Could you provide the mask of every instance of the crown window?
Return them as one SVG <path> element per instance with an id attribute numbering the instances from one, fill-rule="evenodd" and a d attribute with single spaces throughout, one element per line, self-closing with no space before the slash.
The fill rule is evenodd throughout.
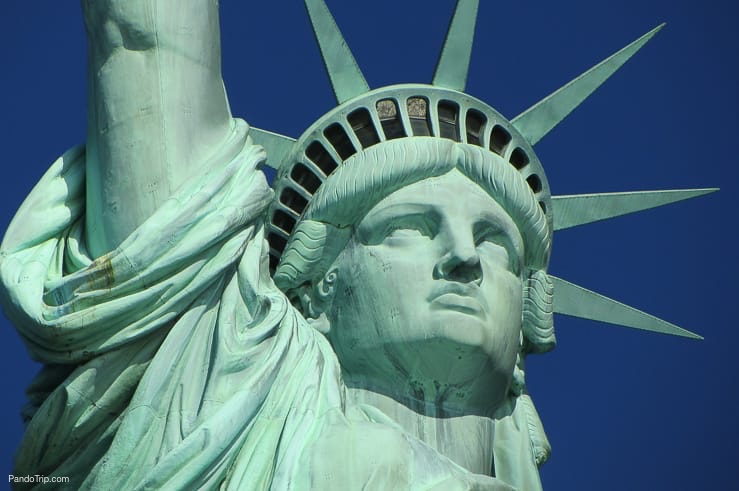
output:
<path id="1" fill-rule="evenodd" d="M 412 97 L 407 100 L 407 107 L 412 131 L 414 136 L 431 136 L 431 130 L 428 113 L 428 103 L 427 99 L 419 97 Z"/>
<path id="2" fill-rule="evenodd" d="M 304 165 L 300 163 L 297 163 L 292 170 L 291 175 L 291 180 L 306 190 L 311 194 L 314 194 L 322 182 L 317 178 L 313 172 Z"/>
<path id="3" fill-rule="evenodd" d="M 529 163 L 529 159 L 525 152 L 520 148 L 515 148 L 510 157 L 509 161 L 515 168 L 520 170 L 524 167 Z"/>
<path id="4" fill-rule="evenodd" d="M 480 135 L 483 128 L 486 122 L 485 116 L 480 112 L 473 109 L 467 110 L 466 120 L 467 143 L 473 144 L 478 146 L 482 146 Z"/>
<path id="5" fill-rule="evenodd" d="M 450 101 L 440 101 L 438 107 L 440 134 L 441 137 L 451 139 L 455 141 L 459 141 L 458 119 L 459 107 L 454 103 Z"/>
<path id="6" fill-rule="evenodd" d="M 495 153 L 499 155 L 503 155 L 506 147 L 511 140 L 511 135 L 503 127 L 499 125 L 495 125 L 491 133 L 490 140 L 490 150 Z"/>
<path id="7" fill-rule="evenodd" d="M 534 193 L 539 193 L 542 189 L 542 184 L 540 178 L 535 174 L 533 174 L 526 178 L 527 182 Z"/>
<path id="8" fill-rule="evenodd" d="M 320 168 L 327 177 L 337 166 L 335 161 L 321 143 L 317 141 L 313 141 L 308 147 L 305 152 L 306 156 Z"/>
<path id="9" fill-rule="evenodd" d="M 370 113 L 366 108 L 362 107 L 351 112 L 348 116 L 348 121 L 363 148 L 367 148 L 380 142 L 380 140 L 375 127 L 372 121 Z"/>
<path id="10" fill-rule="evenodd" d="M 280 202 L 284 204 L 287 207 L 299 214 L 304 210 L 307 205 L 308 201 L 302 196 L 293 189 L 288 187 L 283 189 L 280 195 Z"/>
<path id="11" fill-rule="evenodd" d="M 342 160 L 345 160 L 355 153 L 356 151 L 343 127 L 339 123 L 335 123 L 324 129 L 324 135 L 332 145 Z"/>
<path id="12" fill-rule="evenodd" d="M 281 210 L 276 210 L 273 215 L 272 223 L 277 227 L 289 234 L 291 233 L 295 225 L 296 221 L 293 217 L 289 215 L 285 212 Z"/>
<path id="13" fill-rule="evenodd" d="M 397 104 L 393 99 L 384 99 L 377 102 L 376 108 L 387 140 L 401 138 L 407 136 L 404 128 L 400 119 Z"/>

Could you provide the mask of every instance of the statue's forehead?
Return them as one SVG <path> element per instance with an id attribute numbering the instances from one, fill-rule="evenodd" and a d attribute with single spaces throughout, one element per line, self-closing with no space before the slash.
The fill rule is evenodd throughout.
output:
<path id="1" fill-rule="evenodd" d="M 441 204 L 445 198 L 453 197 L 455 203 L 476 203 L 482 206 L 492 206 L 499 207 L 496 201 L 477 183 L 464 174 L 459 169 L 455 168 L 443 175 L 428 177 L 409 184 L 391 193 L 379 201 L 369 212 L 392 204 L 409 203 L 434 203 Z"/>
<path id="2" fill-rule="evenodd" d="M 359 226 L 369 226 L 378 219 L 387 219 L 408 214 L 430 214 L 442 219 L 456 221 L 460 223 L 485 221 L 494 224 L 514 235 L 520 235 L 516 226 L 510 215 L 488 192 L 456 168 L 443 175 L 426 178 L 408 185 L 390 194 L 376 204 L 362 219 Z"/>

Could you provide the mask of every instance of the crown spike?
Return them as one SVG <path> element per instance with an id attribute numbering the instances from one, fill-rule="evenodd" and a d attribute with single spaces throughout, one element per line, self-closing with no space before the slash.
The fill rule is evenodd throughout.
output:
<path id="1" fill-rule="evenodd" d="M 265 164 L 273 169 L 279 170 L 280 166 L 287 162 L 287 158 L 296 140 L 287 136 L 253 127 L 250 127 L 249 136 L 253 138 L 253 142 L 264 147 L 266 151 L 267 157 Z"/>
<path id="2" fill-rule="evenodd" d="M 666 24 L 663 23 L 616 53 L 565 85 L 516 117 L 511 121 L 521 134 L 533 145 L 535 144 L 568 115 L 573 110 L 614 73 Z"/>
<path id="3" fill-rule="evenodd" d="M 478 8 L 480 0 L 458 0 L 435 71 L 432 84 L 438 86 L 460 91 L 465 89 L 468 72 Z"/>
<path id="4" fill-rule="evenodd" d="M 319 46 L 326 70 L 329 76 L 336 99 L 339 104 L 368 91 L 369 87 L 357 63 L 327 6 L 323 0 L 304 0 L 309 15 L 313 30 Z"/>
<path id="5" fill-rule="evenodd" d="M 555 231 L 586 224 L 662 206 L 676 202 L 701 196 L 717 191 L 717 188 L 700 189 L 668 190 L 573 195 L 552 197 L 553 214 Z"/>
<path id="6" fill-rule="evenodd" d="M 554 288 L 554 312 L 566 315 L 659 333 L 695 339 L 703 339 L 702 337 L 656 317 L 574 284 L 553 276 L 549 275 L 553 282 Z"/>

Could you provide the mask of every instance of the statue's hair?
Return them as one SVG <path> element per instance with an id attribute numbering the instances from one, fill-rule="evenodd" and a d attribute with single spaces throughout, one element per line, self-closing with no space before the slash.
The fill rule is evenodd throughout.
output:
<path id="1" fill-rule="evenodd" d="M 312 283 L 322 277 L 347 243 L 352 229 L 348 227 L 340 227 L 313 220 L 304 219 L 298 223 L 293 232 L 289 245 L 284 252 L 279 266 L 274 276 L 274 280 L 277 286 L 289 295 L 290 291 L 306 283 Z"/>
<path id="2" fill-rule="evenodd" d="M 519 396 L 518 401 L 521 404 L 525 414 L 528 433 L 534 460 L 537 466 L 541 466 L 547 461 L 551 454 L 551 445 L 545 432 L 540 418 L 532 400 L 528 393 L 524 393 Z"/>
<path id="3" fill-rule="evenodd" d="M 549 276 L 542 270 L 532 270 L 524 286 L 522 320 L 522 325 L 524 340 L 522 348 L 525 353 L 543 353 L 553 349 L 556 342 L 553 320 L 553 284 Z"/>
<path id="4" fill-rule="evenodd" d="M 525 352 L 520 352 L 517 357 L 516 365 L 514 369 L 513 380 L 511 386 L 510 395 L 514 411 L 518 411 L 523 417 L 531 446 L 532 456 L 537 466 L 540 466 L 547 461 L 551 454 L 551 446 L 538 413 L 532 400 L 526 389 L 525 374 Z"/>

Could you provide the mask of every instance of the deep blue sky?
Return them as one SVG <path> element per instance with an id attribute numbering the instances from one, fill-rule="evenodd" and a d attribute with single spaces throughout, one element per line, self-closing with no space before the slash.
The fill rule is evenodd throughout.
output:
<path id="1" fill-rule="evenodd" d="M 728 489 L 735 476 L 739 377 L 733 350 L 739 348 L 735 310 L 739 268 L 736 226 L 739 122 L 739 40 L 736 2 L 729 0 L 700 3 L 683 0 L 627 0 L 603 2 L 569 0 L 554 2 L 482 2 L 467 91 L 511 118 L 583 71 L 665 20 L 669 24 L 640 53 L 536 147 L 554 194 L 721 186 L 720 194 L 556 234 L 550 272 L 643 309 L 706 336 L 700 343 L 563 317 L 557 318 L 558 346 L 553 353 L 529 359 L 529 386 L 555 450 L 541 472 L 546 489 Z M 49 164 L 67 148 L 85 140 L 84 34 L 78 2 L 4 1 L 0 27 L 0 141 L 3 151 L 3 176 L 0 182 L 0 228 L 5 229 L 19 203 Z M 334 103 L 301 2 L 254 2 L 222 0 L 224 76 L 234 114 L 260 127 L 296 136 Z M 454 2 L 410 0 L 350 2 L 328 1 L 371 86 L 429 81 Z M 3 404 L 0 429 L 0 477 L 10 468 L 11 456 L 23 431 L 19 416 L 24 389 L 36 370 L 9 323 L 1 319 Z"/>

